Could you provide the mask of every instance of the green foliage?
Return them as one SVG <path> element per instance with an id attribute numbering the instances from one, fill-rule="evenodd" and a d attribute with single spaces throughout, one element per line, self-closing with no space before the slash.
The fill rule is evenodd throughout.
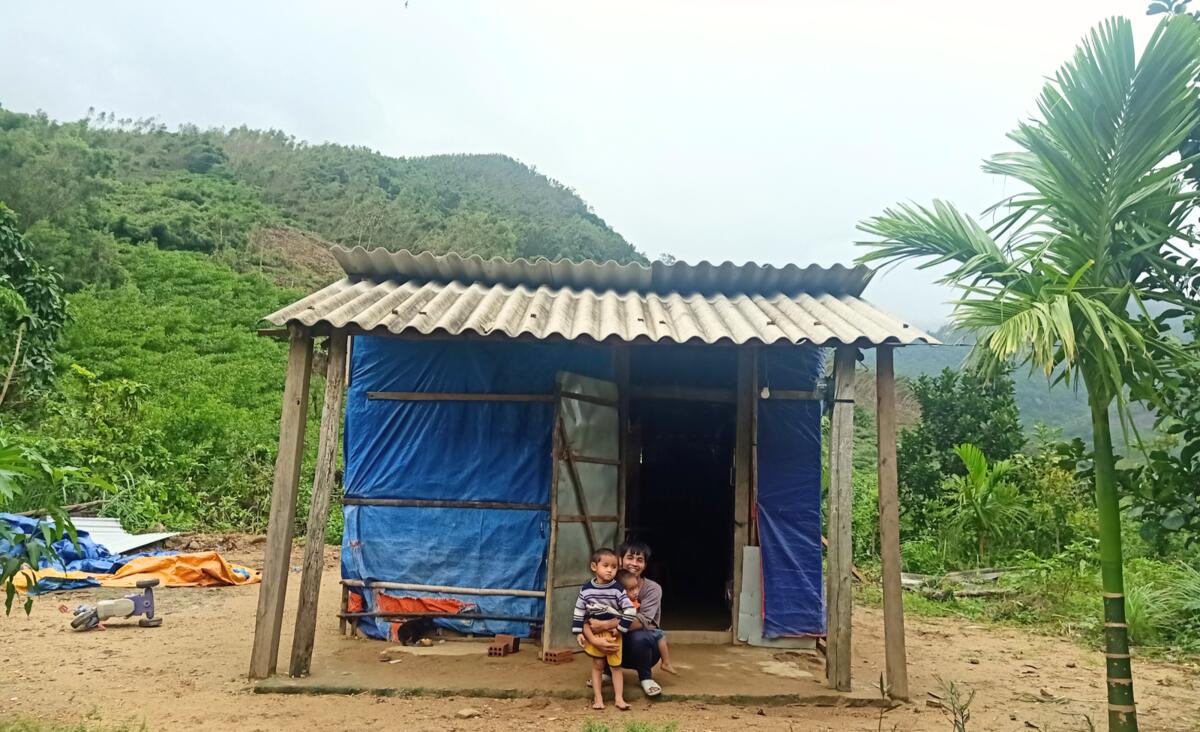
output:
<path id="1" fill-rule="evenodd" d="M 921 268 L 951 264 L 943 281 L 961 290 L 953 316 L 956 326 L 976 335 L 975 362 L 986 374 L 1006 370 L 1015 359 L 1059 380 L 1085 384 L 1093 421 L 1094 468 L 1104 592 L 1123 593 L 1121 529 L 1110 421 L 1113 404 L 1123 426 L 1132 427 L 1127 390 L 1142 386 L 1167 357 L 1178 358 L 1181 350 L 1148 317 L 1146 302 L 1172 303 L 1193 310 L 1196 304 L 1174 283 L 1195 270 L 1180 237 L 1192 218 L 1200 193 L 1184 187 L 1184 175 L 1195 160 L 1176 156 L 1200 121 L 1200 96 L 1193 82 L 1200 71 L 1200 27 L 1191 17 L 1174 16 L 1162 21 L 1139 59 L 1130 22 L 1113 18 L 1092 31 L 1069 62 L 1042 88 L 1037 119 L 1022 123 L 1009 136 L 1018 148 L 986 161 L 984 171 L 1014 179 L 1019 192 L 992 207 L 995 223 L 986 228 L 948 203 L 935 201 L 931 207 L 900 205 L 860 225 L 877 239 L 860 262 L 921 261 Z M 1110 711 L 1134 703 L 1132 688 L 1109 684 L 1110 728 L 1136 732 L 1136 716 Z M 1127 643 L 1123 612 L 1116 606 L 1106 609 L 1106 649 L 1122 654 Z M 1109 679 L 1131 677 L 1127 659 L 1109 663 Z M 1145 314 L 1137 325 L 1130 312 Z"/>
<path id="2" fill-rule="evenodd" d="M 0 406 L 10 406 L 28 395 L 46 389 L 53 377 L 53 355 L 61 332 L 67 317 L 66 304 L 58 276 L 45 268 L 33 257 L 31 245 L 18 231 L 16 215 L 0 202 L 0 292 L 4 292 L 0 316 L 0 365 L 3 371 L 0 377 L 8 387 L 0 386 Z"/>
<path id="3" fill-rule="evenodd" d="M 976 446 L 964 443 L 955 450 L 968 472 L 963 476 L 948 476 L 944 484 L 947 504 L 944 520 L 948 542 L 962 542 L 963 538 L 969 538 L 974 547 L 977 559 L 981 565 L 996 545 L 1021 531 L 1028 516 L 1028 512 L 1016 487 L 1008 480 L 1013 468 L 1012 462 L 1001 460 L 989 465 L 982 451 Z"/>
<path id="4" fill-rule="evenodd" d="M 188 172 L 173 174 L 159 180 L 120 183 L 104 200 L 101 216 L 104 225 L 115 237 L 138 243 L 154 242 L 161 249 L 177 249 L 210 253 L 228 249 L 244 250 L 252 229 L 272 222 L 279 217 L 274 210 L 261 202 L 257 190 L 239 182 L 216 176 Z"/>
<path id="5" fill-rule="evenodd" d="M 66 512 L 55 499 L 56 489 L 76 484 L 99 482 L 83 469 L 56 467 L 34 450 L 0 433 L 0 512 L 10 512 L 32 504 L 39 516 L 31 533 L 26 534 L 13 528 L 6 521 L 0 521 L 0 584 L 4 589 L 5 615 L 10 614 L 16 597 L 15 578 L 24 573 L 27 584 L 33 582 L 25 567 L 38 567 L 43 557 L 53 561 L 60 559 L 53 545 L 67 536 L 78 547 L 75 528 Z M 28 595 L 21 606 L 27 615 L 31 612 L 33 601 Z"/>
<path id="6" fill-rule="evenodd" d="M 897 456 L 900 501 L 903 511 L 902 531 L 906 538 L 914 538 L 921 527 L 930 525 L 933 513 L 937 511 L 944 475 L 966 475 L 964 466 L 956 450 L 964 441 L 978 446 L 988 460 L 1006 460 L 1020 450 L 1024 442 L 1011 379 L 1003 373 L 989 380 L 971 371 L 957 372 L 947 369 L 935 376 L 921 376 L 910 383 L 910 389 L 921 406 L 921 422 L 915 427 L 901 432 Z"/>
<path id="7" fill-rule="evenodd" d="M 61 360 L 66 371 L 58 383 L 59 395 L 12 428 L 25 430 L 25 438 L 59 463 L 86 467 L 114 486 L 111 490 L 68 495 L 72 501 L 104 498 L 108 509 L 134 531 L 161 523 L 173 528 L 260 529 L 264 526 L 275 447 L 285 354 L 283 345 L 257 336 L 250 326 L 261 316 L 295 297 L 257 276 L 235 274 L 201 255 L 125 245 L 120 252 L 120 264 L 129 274 L 129 282 L 114 290 L 86 289 L 72 299 L 76 317 L 64 339 Z M 103 370 L 92 371 L 74 364 L 102 364 Z"/>
<path id="8" fill-rule="evenodd" d="M 1187 322 L 1186 332 L 1191 338 L 1190 346 L 1164 368 L 1155 373 L 1145 388 L 1159 406 L 1155 426 L 1156 435 L 1142 443 L 1144 460 L 1119 472 L 1119 477 L 1129 508 L 1127 513 L 1141 522 L 1142 536 L 1162 552 L 1174 537 L 1193 546 L 1200 545 L 1200 356 L 1195 352 L 1200 334 L 1200 315 L 1193 314 Z M 1159 319 L 1176 315 L 1180 311 L 1167 311 Z M 1194 284 L 1190 294 L 1198 295 Z M 1199 273 L 1194 282 L 1200 282 Z"/>

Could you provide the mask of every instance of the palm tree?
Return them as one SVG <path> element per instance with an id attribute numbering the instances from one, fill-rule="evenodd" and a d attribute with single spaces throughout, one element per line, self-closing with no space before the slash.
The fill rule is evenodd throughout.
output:
<path id="1" fill-rule="evenodd" d="M 990 467 L 982 451 L 975 445 L 965 443 L 954 449 L 968 470 L 965 476 L 950 476 L 944 485 L 951 508 L 947 523 L 951 534 L 957 537 L 973 536 L 979 565 L 983 563 L 990 544 L 1021 525 L 1028 515 L 1015 486 L 1007 480 L 1014 467 L 1008 460 L 995 461 Z"/>
<path id="2" fill-rule="evenodd" d="M 1169 283 L 1187 270 L 1189 236 L 1185 219 L 1195 208 L 1198 193 L 1184 188 L 1182 175 L 1195 159 L 1180 160 L 1174 153 L 1200 120 L 1197 91 L 1191 86 L 1200 65 L 1200 29 L 1191 17 L 1176 17 L 1162 22 L 1138 60 L 1129 21 L 1112 19 L 1095 28 L 1040 94 L 1037 118 L 1021 124 L 1009 137 L 1020 149 L 993 157 L 983 170 L 1015 179 L 1024 190 L 991 208 L 995 223 L 986 228 L 948 203 L 935 201 L 931 208 L 903 204 L 859 225 L 876 238 L 860 262 L 921 261 L 920 268 L 951 265 L 943 281 L 961 288 L 953 316 L 957 325 L 978 335 L 973 357 L 978 366 L 990 371 L 1015 360 L 1085 388 L 1091 412 L 1104 603 L 1110 730 L 1137 730 L 1124 603 L 1120 528 L 1110 418 L 1114 405 L 1123 427 L 1129 423 L 1125 389 L 1141 374 L 1154 368 L 1156 349 L 1170 347 L 1152 328 L 1138 329 L 1131 313 L 1145 313 L 1144 300 L 1167 300 L 1195 309 L 1172 290 Z"/>

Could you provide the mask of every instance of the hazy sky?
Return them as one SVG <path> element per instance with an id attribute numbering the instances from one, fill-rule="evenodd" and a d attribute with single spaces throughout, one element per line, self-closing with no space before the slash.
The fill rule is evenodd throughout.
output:
<path id="1" fill-rule="evenodd" d="M 90 107 L 128 117 L 154 116 L 171 125 L 275 127 L 308 141 L 364 145 L 398 157 L 453 152 L 508 153 L 576 189 L 609 224 L 651 257 L 667 251 L 685 260 L 834 263 L 853 260 L 856 223 L 897 201 L 947 198 L 975 213 L 1005 193 L 1004 183 L 979 173 L 981 158 L 1008 147 L 1004 134 L 1031 111 L 1043 79 L 1068 58 L 1080 36 L 1104 16 L 1126 14 L 1145 39 L 1153 25 L 1143 0 L 808 2 L 611 1 L 475 2 L 445 0 L 321 3 L 7 2 L 0 28 L 0 105 L 75 120 Z M 868 289 L 867 297 L 924 325 L 938 324 L 950 292 L 934 286 L 932 275 L 901 269 L 885 273 Z"/>

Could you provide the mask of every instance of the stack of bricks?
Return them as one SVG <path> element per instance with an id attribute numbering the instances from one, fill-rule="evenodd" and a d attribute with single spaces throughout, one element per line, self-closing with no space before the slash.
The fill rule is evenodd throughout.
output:
<path id="1" fill-rule="evenodd" d="M 488 656 L 503 657 L 519 651 L 520 638 L 507 634 L 497 634 L 493 642 L 488 649 Z"/>
<path id="2" fill-rule="evenodd" d="M 566 663 L 573 661 L 574 651 L 568 648 L 561 648 L 557 649 L 551 649 L 541 653 L 541 660 L 546 663 L 556 665 Z"/>

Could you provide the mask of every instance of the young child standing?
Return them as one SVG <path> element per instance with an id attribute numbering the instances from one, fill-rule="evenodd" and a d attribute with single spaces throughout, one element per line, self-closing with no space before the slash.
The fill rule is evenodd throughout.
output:
<path id="1" fill-rule="evenodd" d="M 640 579 L 636 574 L 625 570 L 619 570 L 616 580 L 623 586 L 635 609 L 640 609 L 639 597 L 641 584 Z M 661 658 L 660 668 L 664 671 L 678 676 L 678 672 L 671 663 L 665 633 L 662 629 L 655 627 L 648 627 L 645 629 L 652 634 L 656 641 Z"/>
<path id="2" fill-rule="evenodd" d="M 602 693 L 602 677 L 607 665 L 613 669 L 612 677 L 615 706 L 624 712 L 630 708 L 623 697 L 623 678 L 621 672 L 621 661 L 620 636 L 628 630 L 636 615 L 635 608 L 623 587 L 616 580 L 618 569 L 618 557 L 612 549 L 602 548 L 595 551 L 591 559 L 590 569 L 594 577 L 581 588 L 573 613 L 572 632 L 577 635 L 583 632 L 584 624 L 591 619 L 608 620 L 619 619 L 617 629 L 594 633 L 599 637 L 618 641 L 616 652 L 607 654 L 590 643 L 584 646 L 585 653 L 593 658 L 592 678 L 594 695 L 593 709 L 600 710 L 604 708 Z"/>

